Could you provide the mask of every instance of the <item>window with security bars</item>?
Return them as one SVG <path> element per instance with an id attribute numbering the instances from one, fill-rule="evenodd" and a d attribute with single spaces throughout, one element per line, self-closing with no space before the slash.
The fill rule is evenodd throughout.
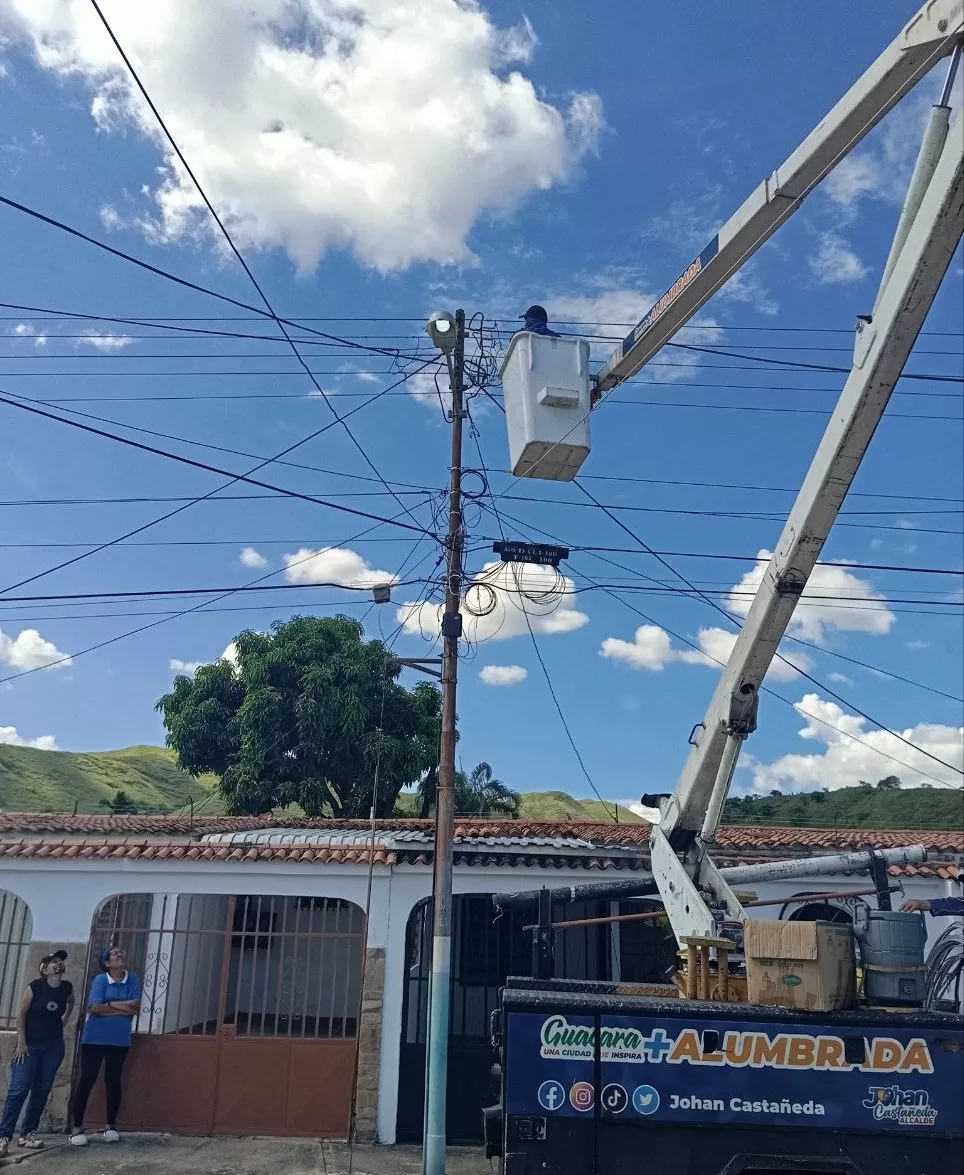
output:
<path id="1" fill-rule="evenodd" d="M 0 1031 L 15 1030 L 20 997 L 26 982 L 25 971 L 31 935 L 31 917 L 27 905 L 19 897 L 0 890 Z"/>

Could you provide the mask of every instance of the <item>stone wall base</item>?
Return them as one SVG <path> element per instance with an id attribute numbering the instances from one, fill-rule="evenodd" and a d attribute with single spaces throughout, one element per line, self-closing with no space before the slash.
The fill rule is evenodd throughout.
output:
<path id="1" fill-rule="evenodd" d="M 354 1138 L 361 1142 L 375 1142 L 377 1134 L 378 1099 L 385 975 L 385 949 L 381 947 L 366 948 L 365 974 L 363 985 L 358 1039 L 357 1078 Z"/>

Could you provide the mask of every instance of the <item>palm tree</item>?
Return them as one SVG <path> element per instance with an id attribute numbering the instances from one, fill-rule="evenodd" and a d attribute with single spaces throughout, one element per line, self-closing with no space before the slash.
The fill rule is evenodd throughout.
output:
<path id="1" fill-rule="evenodd" d="M 485 762 L 477 764 L 468 775 L 460 771 L 455 774 L 455 812 L 458 816 L 479 818 L 500 817 L 514 819 L 519 817 L 520 796 L 499 779 L 494 778 L 491 766 Z M 419 813 L 424 819 L 434 811 L 437 787 L 437 768 L 429 771 L 419 785 Z"/>

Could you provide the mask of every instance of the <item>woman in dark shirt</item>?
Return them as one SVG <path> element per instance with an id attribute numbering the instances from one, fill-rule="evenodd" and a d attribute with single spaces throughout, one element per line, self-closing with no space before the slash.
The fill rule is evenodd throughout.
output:
<path id="1" fill-rule="evenodd" d="M 73 987 L 63 978 L 67 953 L 60 950 L 40 960 L 40 978 L 32 981 L 23 992 L 17 1019 L 17 1042 L 11 1065 L 11 1077 L 0 1124 L 0 1158 L 7 1152 L 25 1102 L 27 1108 L 17 1146 L 34 1151 L 44 1145 L 35 1135 L 57 1073 L 65 1056 L 64 1026 L 74 1007 Z"/>

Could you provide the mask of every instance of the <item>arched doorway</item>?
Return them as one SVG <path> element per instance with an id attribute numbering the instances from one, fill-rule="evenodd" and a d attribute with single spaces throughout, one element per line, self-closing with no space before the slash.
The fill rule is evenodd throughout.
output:
<path id="1" fill-rule="evenodd" d="M 532 937 L 525 929 L 537 920 L 536 904 L 513 905 L 496 914 L 490 893 L 454 895 L 447 1112 L 447 1131 L 449 1142 L 481 1141 L 483 1107 L 496 1100 L 491 1076 L 490 1015 L 498 1005 L 499 991 L 509 976 L 532 975 Z M 665 919 L 579 926 L 557 934 L 554 953 L 556 978 L 661 983 L 675 960 L 675 941 Z M 407 923 L 399 1069 L 397 1141 L 416 1142 L 422 1139 L 429 981 L 431 972 L 432 904 L 429 898 L 414 905 Z M 558 904 L 552 913 L 557 921 L 636 913 L 649 908 L 629 899 L 620 902 L 598 901 Z"/>
<path id="2" fill-rule="evenodd" d="M 89 979 L 97 972 L 101 950 L 115 943 L 127 950 L 130 967 L 141 976 L 144 992 L 126 1077 L 125 1121 L 130 1129 L 207 1134 L 253 1134 L 343 1138 L 348 1135 L 361 996 L 364 916 L 361 908 L 347 901 L 315 896 L 132 894 L 110 898 L 96 914 L 92 931 Z"/>

